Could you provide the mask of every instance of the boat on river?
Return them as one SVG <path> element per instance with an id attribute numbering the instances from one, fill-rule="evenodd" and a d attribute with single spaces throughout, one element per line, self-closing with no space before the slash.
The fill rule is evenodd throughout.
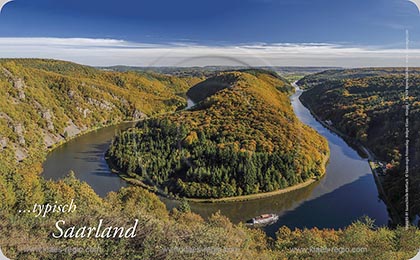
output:
<path id="1" fill-rule="evenodd" d="M 264 214 L 259 216 L 258 216 L 251 219 L 247 221 L 246 225 L 257 226 L 263 226 L 275 223 L 279 218 L 280 217 L 276 214 Z"/>

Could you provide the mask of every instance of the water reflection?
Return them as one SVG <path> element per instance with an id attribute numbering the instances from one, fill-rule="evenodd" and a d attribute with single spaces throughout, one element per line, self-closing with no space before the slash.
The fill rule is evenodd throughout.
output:
<path id="1" fill-rule="evenodd" d="M 287 210 L 292 210 L 300 205 L 304 201 L 310 197 L 314 189 L 319 183 L 315 182 L 305 188 L 272 197 L 271 197 L 248 201 L 240 202 L 234 202 L 213 204 L 203 203 L 191 203 L 191 208 L 196 212 L 205 217 L 209 216 L 215 212 L 215 209 L 219 210 L 224 215 L 229 216 L 232 222 L 236 223 L 244 221 L 267 212 L 279 213 L 284 212 Z"/>
<path id="2" fill-rule="evenodd" d="M 378 207 L 379 199 L 375 190 L 371 189 L 371 176 L 365 175 L 356 180 L 355 182 L 345 185 L 330 193 L 325 194 L 315 199 L 304 202 L 297 210 L 289 210 L 280 217 L 278 222 L 273 225 L 266 227 L 265 230 L 268 235 L 273 236 L 280 226 L 286 225 L 290 228 L 311 228 L 315 227 L 322 228 L 341 228 L 350 224 L 356 220 L 366 216 L 374 219 L 377 225 L 383 225 L 388 223 L 388 215 L 383 213 L 384 207 Z M 365 200 L 367 201 L 360 206 L 360 202 Z M 352 199 L 347 198 L 352 197 Z"/>

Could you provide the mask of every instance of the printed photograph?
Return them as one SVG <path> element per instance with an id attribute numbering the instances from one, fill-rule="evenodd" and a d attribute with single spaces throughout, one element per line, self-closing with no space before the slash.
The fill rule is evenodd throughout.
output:
<path id="1" fill-rule="evenodd" d="M 420 259 L 420 0 L 172 0 L 0 0 L 0 260 L 24 259 L 87 260 L 175 259 L 328 260 L 399 260 Z"/>

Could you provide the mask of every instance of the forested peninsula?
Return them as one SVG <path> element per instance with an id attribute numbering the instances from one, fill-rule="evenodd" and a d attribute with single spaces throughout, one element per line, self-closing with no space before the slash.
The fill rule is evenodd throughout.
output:
<path id="1" fill-rule="evenodd" d="M 172 194 L 190 198 L 217 198 L 246 195 L 283 189 L 306 181 L 312 178 L 318 179 L 324 174 L 329 152 L 326 140 L 313 130 L 300 122 L 294 114 L 288 95 L 294 91 L 290 84 L 273 73 L 256 70 L 225 72 L 206 80 L 191 88 L 186 95 L 198 103 L 191 109 L 157 117 L 139 122 L 136 127 L 120 134 L 114 141 L 109 150 L 109 155 L 118 167 L 132 175 Z"/>

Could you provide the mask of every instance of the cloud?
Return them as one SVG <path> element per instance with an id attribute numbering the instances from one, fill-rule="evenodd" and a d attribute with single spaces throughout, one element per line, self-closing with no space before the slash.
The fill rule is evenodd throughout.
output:
<path id="1" fill-rule="evenodd" d="M 241 65 L 248 64 L 252 66 L 331 66 L 354 67 L 377 66 L 405 66 L 405 50 L 396 48 L 389 49 L 378 46 L 352 46 L 339 44 L 319 43 L 276 43 L 272 44 L 262 43 L 243 44 L 237 45 L 209 46 L 189 43 L 177 43 L 159 44 L 139 43 L 113 39 L 69 38 L 0 38 L 0 58 L 49 58 L 73 61 L 79 63 L 96 66 L 122 65 L 143 66 L 195 66 L 218 65 Z M 420 49 L 411 49 L 409 53 L 411 66 L 420 66 Z"/>

